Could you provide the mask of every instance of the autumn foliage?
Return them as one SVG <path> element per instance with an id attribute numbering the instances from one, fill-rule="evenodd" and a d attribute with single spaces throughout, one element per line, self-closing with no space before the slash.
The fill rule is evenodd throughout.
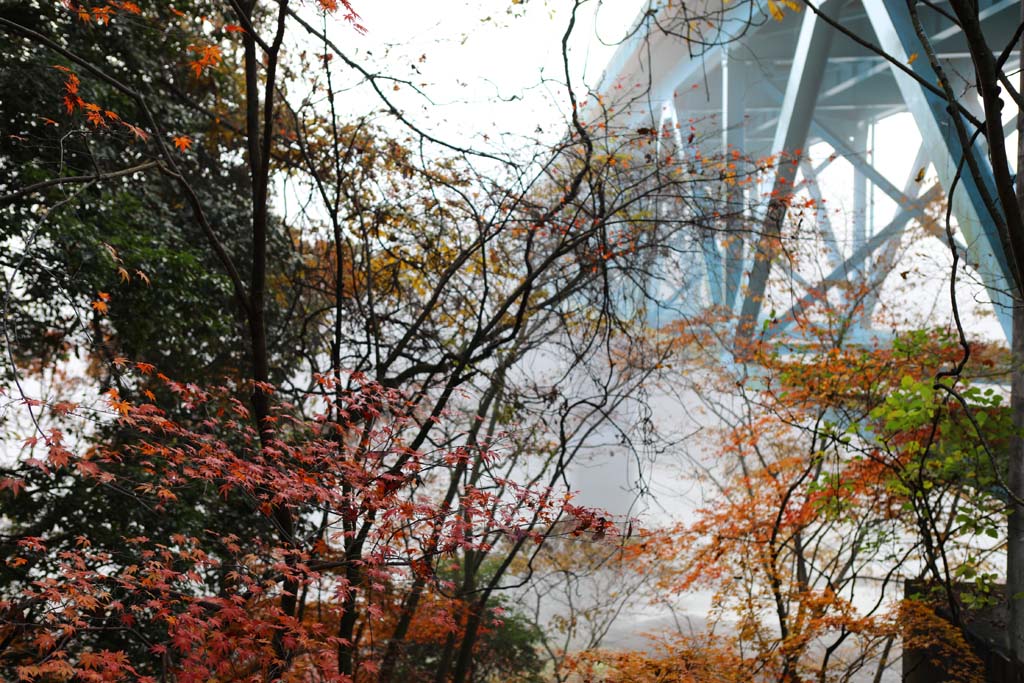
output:
<path id="1" fill-rule="evenodd" d="M 698 520 L 648 535 L 638 566 L 656 567 L 660 587 L 667 592 L 711 591 L 715 646 L 696 649 L 703 655 L 725 658 L 709 665 L 724 678 L 701 672 L 706 660 L 660 655 L 588 655 L 579 662 L 597 680 L 751 680 L 824 680 L 880 671 L 916 651 L 933 660 L 956 681 L 980 680 L 983 670 L 963 631 L 971 610 L 997 603 L 993 544 L 1005 514 L 1000 456 L 1009 435 L 1008 418 L 998 391 L 973 386 L 962 376 L 942 375 L 965 357 L 955 338 L 938 330 L 903 333 L 885 344 L 840 346 L 808 325 L 804 344 L 796 349 L 756 341 L 751 351 L 757 379 L 745 384 L 726 371 L 708 379 L 702 389 L 715 398 L 710 408 L 729 419 L 715 440 L 715 472 L 725 472 L 724 479 L 707 478 L 720 492 L 698 512 Z M 989 373 L 1003 361 L 995 350 L 977 344 L 973 372 Z M 664 652 L 697 647 L 700 638 L 686 637 Z M 932 587 L 924 593 L 904 590 L 907 580 Z"/>
<path id="2" fill-rule="evenodd" d="M 518 486 L 509 480 L 485 477 L 462 496 L 457 510 L 423 479 L 430 471 L 478 458 L 497 469 L 503 460 L 499 443 L 470 454 L 467 450 L 426 452 L 410 449 L 403 440 L 410 414 L 402 396 L 362 378 L 352 378 L 353 388 L 329 395 L 320 414 L 304 421 L 280 405 L 272 416 L 274 438 L 263 445 L 235 386 L 206 390 L 173 381 L 141 363 L 133 368 L 142 385 L 171 396 L 192 415 L 204 418 L 185 428 L 152 402 L 132 403 L 110 391 L 106 419 L 116 421 L 124 442 L 72 450 L 56 427 L 26 443 L 22 469 L 30 483 L 10 476 L 3 482 L 14 498 L 59 495 L 51 482 L 80 477 L 92 486 L 123 492 L 136 508 L 123 510 L 128 521 L 147 512 L 171 516 L 187 514 L 197 489 L 213 489 L 219 498 L 235 500 L 273 526 L 287 508 L 297 524 L 279 539 L 204 529 L 200 536 L 151 537 L 145 533 L 122 538 L 122 548 L 96 548 L 86 533 L 61 542 L 23 534 L 14 539 L 17 550 L 7 558 L 8 569 L 25 588 L 3 603 L 3 666 L 20 680 L 266 680 L 351 680 L 338 672 L 338 651 L 351 648 L 357 663 L 353 680 L 376 680 L 383 652 L 412 582 L 421 579 L 426 595 L 410 626 L 409 641 L 438 646 L 464 628 L 467 606 L 448 596 L 454 587 L 433 569 L 460 553 L 489 549 L 489 544 L 542 544 L 557 519 L 567 533 L 576 527 L 606 533 L 595 512 L 573 506 L 563 491 Z M 90 646 L 98 634 L 113 634 L 148 656 L 142 660 L 121 651 Z M 357 640 L 348 643 L 336 636 L 340 619 L 355 611 Z M 63 419 L 82 418 L 77 406 L 59 406 Z M 485 617 L 484 631 L 501 622 L 499 610 Z M 377 519 L 371 532 L 359 531 L 358 521 Z M 359 542 L 359 560 L 351 559 L 353 541 Z"/>
<path id="3" fill-rule="evenodd" d="M 786 313 L 753 322 L 711 307 L 657 325 L 653 292 L 677 274 L 660 266 L 667 254 L 694 252 L 713 230 L 723 250 L 751 249 L 738 207 L 710 206 L 711 196 L 752 192 L 769 168 L 800 162 L 800 150 L 754 161 L 735 149 L 711 159 L 693 147 L 699 124 L 616 128 L 612 97 L 566 95 L 569 132 L 524 160 L 449 143 L 418 127 L 391 94 L 421 86 L 359 64 L 333 31 L 358 38 L 368 30 L 348 0 L 159 4 L 65 0 L 28 17 L 0 11 L 0 29 L 25 77 L 0 75 L 20 95 L 7 99 L 0 151 L 19 172 L 2 180 L 5 365 L 0 403 L 5 449 L 0 468 L 0 676 L 21 681 L 225 681 L 671 683 L 837 680 L 882 674 L 907 648 L 943 660 L 957 680 L 974 681 L 979 669 L 963 631 L 970 611 L 996 601 L 994 562 L 1006 508 L 1001 453 L 1010 435 L 1002 393 L 983 382 L 1004 372 L 1003 352 L 935 329 L 907 330 L 865 343 L 847 336 L 879 283 L 853 281 L 837 291 L 810 291 Z M 657 393 L 694 396 L 708 415 L 690 477 L 707 490 L 694 517 L 655 525 L 579 505 L 571 489 L 570 466 L 610 444 L 636 461 L 685 449 L 656 429 L 652 407 Z M 634 604 L 668 606 L 698 590 L 711 597 L 706 626 L 652 633 L 648 647 L 618 651 L 604 642 L 616 617 Z M 784 253 L 794 268 L 816 248 L 788 227 L 763 241 L 765 257 Z M 817 200 L 783 189 L 766 198 L 799 218 L 816 216 Z M 350 117 L 345 96 L 359 86 L 372 94 L 375 110 Z M 782 21 L 799 3 L 768 2 L 766 15 Z M 905 595 L 907 580 L 929 586 L 923 595 Z"/>
<path id="4" fill-rule="evenodd" d="M 614 544 L 619 528 L 608 515 L 573 504 L 565 470 L 596 425 L 609 421 L 644 373 L 600 381 L 597 411 L 586 346 L 617 329 L 609 282 L 635 255 L 634 245 L 618 224 L 635 199 L 631 189 L 605 194 L 591 139 L 579 135 L 552 150 L 538 181 L 509 163 L 500 178 L 543 190 L 511 197 L 503 184 L 466 161 L 475 153 L 439 143 L 429 154 L 386 124 L 338 111 L 339 64 L 377 88 L 391 79 L 363 71 L 309 20 L 332 21 L 355 36 L 364 30 L 349 3 L 242 3 L 229 7 L 201 2 L 145 7 L 116 2 L 40 6 L 38 16 L 0 16 L 20 77 L 4 76 L 20 96 L 4 98 L 5 124 L 20 132 L 1 141 L 20 173 L 3 183 L 5 275 L 19 284 L 6 290 L 5 442 L 14 444 L 0 477 L 4 509 L 0 666 L 11 680 L 489 680 L 538 675 L 537 629 L 503 593 L 529 579 L 532 561 L 551 537 Z M 565 344 L 562 381 L 553 389 L 514 376 L 526 356 L 570 330 L 587 339 L 581 349 Z M 280 209 L 271 186 L 291 182 L 318 208 Z M 292 52 L 293 36 L 312 36 L 322 53 Z M 292 108 L 289 86 L 318 96 Z"/>

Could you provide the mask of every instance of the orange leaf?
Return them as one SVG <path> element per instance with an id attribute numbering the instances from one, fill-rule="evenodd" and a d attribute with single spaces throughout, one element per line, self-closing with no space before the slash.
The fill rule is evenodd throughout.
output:
<path id="1" fill-rule="evenodd" d="M 98 292 L 98 298 L 91 303 L 93 309 L 102 315 L 106 315 L 108 313 L 109 309 L 108 303 L 110 299 L 110 295 L 105 292 Z"/>
<path id="2" fill-rule="evenodd" d="M 188 46 L 188 51 L 194 53 L 198 56 L 194 61 L 190 62 L 190 66 L 197 78 L 202 75 L 204 68 L 215 66 L 219 64 L 221 60 L 221 52 L 219 47 L 215 45 L 208 45 L 202 46 L 196 45 Z"/>
<path id="3" fill-rule="evenodd" d="M 179 151 L 184 152 L 188 150 L 192 144 L 192 140 L 187 136 L 177 136 L 173 138 L 173 144 Z"/>
<path id="4" fill-rule="evenodd" d="M 126 122 L 121 123 L 133 134 L 135 138 L 140 139 L 144 141 L 148 139 L 148 134 L 142 129 Z"/>

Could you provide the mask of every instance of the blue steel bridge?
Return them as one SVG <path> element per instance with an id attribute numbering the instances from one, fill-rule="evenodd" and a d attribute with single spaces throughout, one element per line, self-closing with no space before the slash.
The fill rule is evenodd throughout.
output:
<path id="1" fill-rule="evenodd" d="M 672 283 L 664 277 L 649 294 L 659 302 L 649 316 L 660 323 L 711 305 L 760 324 L 770 313 L 761 309 L 772 271 L 786 267 L 779 259 L 757 259 L 759 236 L 776 234 L 780 227 L 765 198 L 774 189 L 786 195 L 795 183 L 818 200 L 823 191 L 817 177 L 840 157 L 852 165 L 852 219 L 837 226 L 822 209 L 807 228 L 821 231 L 827 253 L 815 279 L 797 278 L 801 290 L 791 299 L 789 311 L 774 312 L 780 322 L 824 292 L 841 290 L 869 276 L 879 283 L 894 266 L 890 254 L 929 199 L 950 188 L 962 151 L 944 102 L 869 46 L 877 47 L 932 84 L 938 81 L 914 29 L 905 0 L 814 0 L 825 19 L 805 6 L 798 12 L 766 0 L 734 0 L 730 2 L 664 2 L 641 13 L 629 38 L 620 46 L 607 67 L 598 91 L 615 104 L 614 125 L 674 132 L 659 144 L 677 147 L 681 156 L 710 159 L 741 150 L 745 159 L 800 155 L 798 163 L 776 163 L 762 178 L 760 187 L 734 191 L 729 203 L 745 207 L 739 239 L 728 230 L 704 232 L 685 270 L 700 276 Z M 965 171 L 954 193 L 952 210 L 962 254 L 984 284 L 1007 339 L 1010 331 L 1006 261 L 975 184 Z M 973 70 L 962 32 L 941 13 L 921 4 L 920 21 L 963 104 L 983 118 L 972 83 Z M 922 140 L 908 176 L 901 182 L 873 163 L 872 131 L 879 122 L 901 112 L 909 112 Z M 980 15 L 990 47 L 998 55 L 1011 40 L 1020 20 L 1020 0 L 980 0 Z M 884 223 L 874 220 L 868 204 L 878 191 L 892 199 L 898 208 Z M 812 161 L 805 150 L 825 142 L 834 153 Z M 921 182 L 920 169 L 933 167 L 940 188 Z M 1003 132 L 1009 136 L 1016 128 L 1016 116 L 1007 120 Z M 1005 71 L 1014 74 L 1018 57 L 1015 50 Z M 982 152 L 983 172 L 990 184 L 987 156 Z M 871 334 L 869 316 L 864 316 L 861 332 Z M 700 128 L 700 136 L 688 135 L 691 120 Z M 772 18 L 772 10 L 784 9 L 782 21 Z M 772 328 L 785 335 L 785 321 Z M 831 19 L 855 39 L 826 20 Z"/>

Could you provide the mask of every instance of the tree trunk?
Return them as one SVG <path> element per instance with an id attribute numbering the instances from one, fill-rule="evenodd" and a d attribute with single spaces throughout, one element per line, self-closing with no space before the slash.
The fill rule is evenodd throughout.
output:
<path id="1" fill-rule="evenodd" d="M 1009 649 L 1015 661 L 1020 665 L 1024 662 L 1024 600 L 1020 596 L 1024 591 L 1024 507 L 1015 502 L 1024 498 L 1024 298 L 1017 288 L 1014 292 L 1011 343 L 1011 407 L 1013 428 L 1014 432 L 1010 442 L 1008 479 L 1010 491 L 1007 545 L 1007 592 L 1010 602 L 1008 631 Z M 1017 124 L 1018 138 L 1018 148 L 1016 194 L 1018 211 L 1024 212 L 1024 186 L 1019 175 L 1024 168 L 1024 116 L 1018 116 Z M 1020 55 L 1024 60 L 1024 39 L 1020 47 Z M 1024 70 L 1020 76 L 1020 84 L 1024 87 Z M 1024 19 L 1024 0 L 1021 7 Z"/>
<path id="2" fill-rule="evenodd" d="M 1024 507 L 1015 502 L 1014 498 L 1024 498 L 1024 402 L 1024 303 L 1019 295 L 1014 297 L 1014 304 L 1011 347 L 1012 353 L 1011 405 L 1014 433 L 1011 443 L 1009 457 L 1009 487 L 1012 494 L 1009 505 L 1007 564 L 1007 591 L 1010 598 L 1010 614 L 1009 635 L 1011 651 L 1018 662 L 1024 662 L 1024 600 L 1017 596 L 1024 592 Z"/>

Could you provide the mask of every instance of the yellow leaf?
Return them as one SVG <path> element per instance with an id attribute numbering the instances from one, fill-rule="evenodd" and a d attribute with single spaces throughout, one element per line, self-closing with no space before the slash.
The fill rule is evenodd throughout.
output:
<path id="1" fill-rule="evenodd" d="M 915 52 L 910 54 L 907 60 L 907 64 L 913 64 L 913 62 L 917 59 L 918 55 L 919 54 Z"/>

